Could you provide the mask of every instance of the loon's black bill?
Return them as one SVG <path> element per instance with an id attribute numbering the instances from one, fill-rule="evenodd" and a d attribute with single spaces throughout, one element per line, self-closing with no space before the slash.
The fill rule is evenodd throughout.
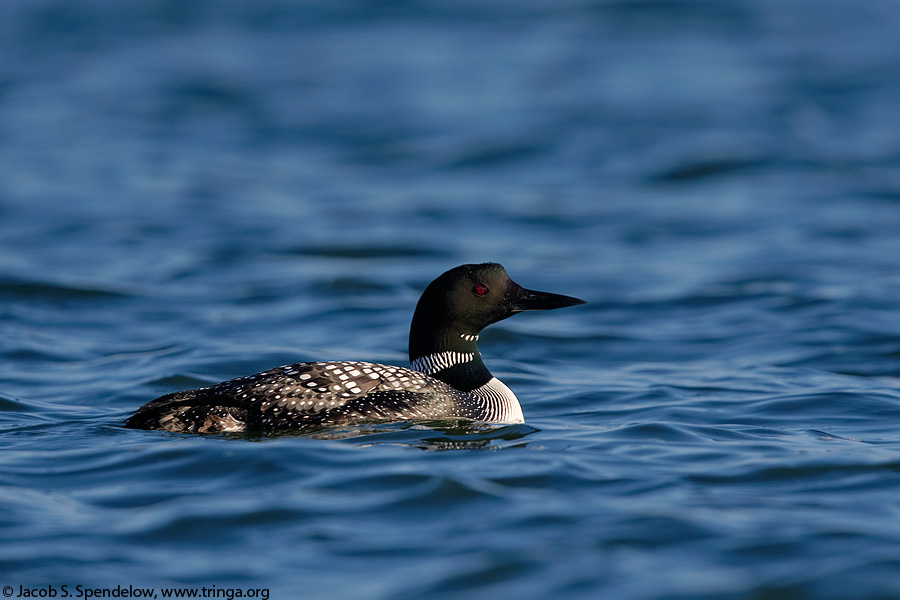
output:
<path id="1" fill-rule="evenodd" d="M 559 294 L 523 289 L 521 287 L 519 292 L 512 300 L 512 306 L 516 309 L 521 311 L 536 310 L 549 310 L 584 304 L 586 301 L 576 298 Z"/>

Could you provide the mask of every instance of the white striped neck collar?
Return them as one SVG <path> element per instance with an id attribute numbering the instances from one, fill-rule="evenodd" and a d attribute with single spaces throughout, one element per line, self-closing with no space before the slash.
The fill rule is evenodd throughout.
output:
<path id="1" fill-rule="evenodd" d="M 412 361 L 411 365 L 413 369 L 428 375 L 432 375 L 436 373 L 453 367 L 462 364 L 474 361 L 475 353 L 471 352 L 444 351 L 420 357 Z"/>

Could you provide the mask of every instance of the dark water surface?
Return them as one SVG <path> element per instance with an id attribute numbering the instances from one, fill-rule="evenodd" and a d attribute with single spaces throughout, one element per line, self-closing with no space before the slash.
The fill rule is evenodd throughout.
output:
<path id="1" fill-rule="evenodd" d="M 0 584 L 75 592 L 75 585 L 267 589 L 273 598 L 388 600 L 479 598 L 900 599 L 900 5 L 893 1 L 769 0 L 391 2 L 4 0 L 0 10 Z M 419 293 L 434 276 L 458 263 L 500 261 L 521 285 L 587 298 L 588 306 L 516 317 L 486 330 L 480 343 L 486 362 L 521 397 L 527 424 L 506 427 L 440 422 L 337 430 L 313 437 L 188 436 L 122 429 L 126 414 L 158 395 L 302 360 L 349 359 L 405 364 L 408 324 Z"/>

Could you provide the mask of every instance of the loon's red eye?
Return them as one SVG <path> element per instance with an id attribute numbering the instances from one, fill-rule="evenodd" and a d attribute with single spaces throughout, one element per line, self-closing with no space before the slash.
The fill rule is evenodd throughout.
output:
<path id="1" fill-rule="evenodd" d="M 479 296 L 483 296 L 487 294 L 488 288 L 484 285 L 480 283 L 476 283 L 473 289 L 474 293 Z"/>

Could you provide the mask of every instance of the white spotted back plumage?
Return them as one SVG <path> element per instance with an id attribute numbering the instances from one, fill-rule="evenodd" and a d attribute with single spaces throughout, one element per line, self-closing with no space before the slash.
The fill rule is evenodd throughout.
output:
<path id="1" fill-rule="evenodd" d="M 301 363 L 280 367 L 251 376 L 234 379 L 211 386 L 164 396 L 144 407 L 158 413 L 159 429 L 179 432 L 193 433 L 323 427 L 362 421 L 402 420 L 446 418 L 466 418 L 502 422 L 522 422 L 521 409 L 514 395 L 498 381 L 508 394 L 497 393 L 493 386 L 486 385 L 471 392 L 463 392 L 421 372 L 397 366 L 351 361 Z M 198 410 L 197 399 L 209 398 L 209 403 Z M 216 399 L 234 399 L 234 402 L 216 403 Z M 499 406 L 503 402 L 512 402 L 516 406 Z"/>

